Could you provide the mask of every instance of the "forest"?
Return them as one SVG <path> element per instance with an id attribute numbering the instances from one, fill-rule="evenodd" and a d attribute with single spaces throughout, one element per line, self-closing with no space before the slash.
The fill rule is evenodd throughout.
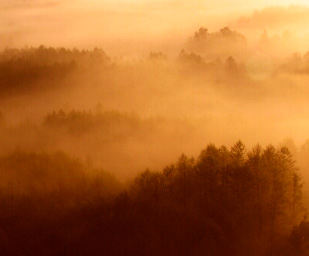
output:
<path id="1" fill-rule="evenodd" d="M 69 1 L 51 0 L 0 1 L 0 183 L 0 255 L 17 256 L 89 255 L 236 256 L 252 255 L 257 256 L 308 256 L 309 250 L 309 119 L 309 64 L 308 29 L 309 7 L 301 5 L 287 5 L 288 0 L 276 0 L 277 6 L 267 6 L 266 0 L 244 4 L 244 0 L 235 0 L 233 8 L 228 1 L 178 0 L 116 0 L 75 0 Z"/>
<path id="2" fill-rule="evenodd" d="M 271 145 L 264 148 L 258 145 L 248 151 L 242 142 L 238 141 L 229 149 L 224 146 L 218 147 L 212 144 L 203 149 L 196 159 L 182 154 L 175 163 L 167 166 L 161 171 L 147 170 L 138 175 L 128 184 L 121 183 L 112 175 L 89 164 L 85 164 L 63 153 L 48 154 L 28 153 L 20 151 L 1 157 L 0 162 L 1 186 L 1 213 L 0 217 L 1 233 L 1 255 L 189 255 L 307 255 L 309 243 L 309 224 L 302 200 L 302 181 L 292 155 L 286 147 L 276 148 Z"/>
<path id="3" fill-rule="evenodd" d="M 232 144 L 224 138 L 225 146 L 216 147 L 211 141 L 221 141 L 215 136 L 226 129 L 212 127 L 230 113 L 210 104 L 211 97 L 221 98 L 233 105 L 236 99 L 251 108 L 246 99 L 262 87 L 265 80 L 255 80 L 249 73 L 246 66 L 230 56 L 223 61 L 210 55 L 218 43 L 230 40 L 241 48 L 247 43 L 245 37 L 226 27 L 212 34 L 202 27 L 188 41 L 188 49 L 182 49 L 176 58 L 170 60 L 163 52 L 151 52 L 146 59 L 136 62 L 114 61 L 102 49 L 84 50 L 46 47 L 13 49 L 6 49 L 0 53 L 1 100 L 0 139 L 1 146 L 0 165 L 0 249 L 1 255 L 233 255 L 307 255 L 309 248 L 309 223 L 307 219 L 308 195 L 308 140 L 298 147 L 292 139 L 283 140 L 276 146 L 259 144 L 248 150 L 241 141 Z M 302 57 L 298 53 L 275 67 L 271 79 L 275 79 L 283 74 L 306 75 L 308 52 Z M 143 111 L 128 107 L 131 98 Z M 207 116 L 199 115 L 201 106 L 213 114 Z M 145 106 L 152 102 L 154 111 L 148 112 Z M 236 119 L 226 119 L 237 130 Z M 153 78 L 158 76 L 161 83 L 159 88 Z M 240 93 L 235 99 L 233 93 L 234 86 Z M 213 46 L 203 48 L 203 39 Z M 197 47 L 197 52 L 189 52 L 189 47 Z M 221 54 L 231 55 L 227 47 Z M 274 88 L 269 88 L 268 94 L 273 95 Z M 166 105 L 165 101 L 171 101 L 175 106 Z M 199 93 L 206 89 L 201 100 Z M 239 131 L 246 137 L 250 133 Z M 96 102 L 96 94 L 102 98 Z M 178 88 L 173 87 L 176 81 Z"/>

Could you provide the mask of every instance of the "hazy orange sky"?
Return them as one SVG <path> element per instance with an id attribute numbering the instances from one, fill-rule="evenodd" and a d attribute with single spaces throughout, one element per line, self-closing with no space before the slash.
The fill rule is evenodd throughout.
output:
<path id="1" fill-rule="evenodd" d="M 1 0 L 0 5 L 0 22 L 1 26 L 0 33 L 1 39 L 0 48 L 9 46 L 18 47 L 27 45 L 36 46 L 41 44 L 57 46 L 93 48 L 91 47 L 98 46 L 110 51 L 117 45 L 129 44 L 130 51 L 134 51 L 134 45 L 139 42 L 137 49 L 141 48 L 139 43 L 144 42 L 151 48 L 151 43 L 157 47 L 172 39 L 177 42 L 183 41 L 201 26 L 217 29 L 235 20 L 241 15 L 251 15 L 254 10 L 270 6 L 308 5 L 306 0 L 276 0 L 272 1 L 240 0 L 135 0 L 26 0 Z M 116 47 L 118 52 L 127 52 L 123 47 Z"/>

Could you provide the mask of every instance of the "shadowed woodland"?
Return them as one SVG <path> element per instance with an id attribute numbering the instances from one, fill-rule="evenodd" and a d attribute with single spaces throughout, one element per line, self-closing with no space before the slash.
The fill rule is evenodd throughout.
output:
<path id="1" fill-rule="evenodd" d="M 267 8 L 229 20 L 214 19 L 216 25 L 206 21 L 193 29 L 184 23 L 175 25 L 179 30 L 172 28 L 167 39 L 144 20 L 136 30 L 136 41 L 125 40 L 114 35 L 110 43 L 94 39 L 113 31 L 107 29 L 97 34 L 95 28 L 101 24 L 94 13 L 90 32 L 93 38 L 83 35 L 87 25 L 81 16 L 76 37 L 63 38 L 63 44 L 48 40 L 48 30 L 39 36 L 39 43 L 34 40 L 38 27 L 26 32 L 15 23 L 5 22 L 12 30 L 12 42 L 8 35 L 0 45 L 0 255 L 47 255 L 149 255 L 178 256 L 182 255 L 239 256 L 251 255 L 258 256 L 307 256 L 309 251 L 309 223 L 307 210 L 309 206 L 309 103 L 309 49 L 306 43 L 309 37 L 307 29 L 300 29 L 308 20 L 309 8 L 293 6 Z M 112 10 L 101 15 L 103 20 L 121 14 L 123 19 L 146 19 L 148 13 Z M 34 3 L 17 1 L 13 9 L 22 15 L 23 8 L 36 12 Z M 63 5 L 56 0 L 47 4 L 42 0 L 40 10 L 59 8 Z M 130 22 L 126 25 L 119 20 L 121 33 L 131 33 Z M 83 49 L 77 41 L 81 33 L 89 42 Z M 172 11 L 161 12 L 162 21 L 155 23 L 158 27 Z M 163 37 L 162 41 L 147 42 L 147 37 Z M 66 19 L 75 13 L 76 9 L 69 8 L 71 12 Z M 8 1 L 5 11 L 12 12 Z M 0 29 L 0 35 L 10 34 L 6 31 Z M 156 20 L 155 8 L 150 16 Z M 90 48 L 93 43 L 103 48 Z M 24 46 L 31 41 L 33 46 Z M 150 6 L 150 2 L 139 8 Z M 147 31 L 141 32 L 147 24 Z M 15 38 L 21 42 L 13 43 Z"/>
<path id="2" fill-rule="evenodd" d="M 201 54 L 181 50 L 177 58 L 170 60 L 161 52 L 152 52 L 144 62 L 133 63 L 114 62 L 101 50 L 85 51 L 49 48 L 42 46 L 38 48 L 6 49 L 0 54 L 1 98 L 3 98 L 0 128 L 1 155 L 0 160 L 0 251 L 2 255 L 246 255 L 307 255 L 309 243 L 309 226 L 306 213 L 307 193 L 296 160 L 305 171 L 307 166 L 308 141 L 299 149 L 292 140 L 285 140 L 280 147 L 258 145 L 248 151 L 240 140 L 229 148 L 210 144 L 195 158 L 181 155 L 174 165 L 168 162 L 181 150 L 195 146 L 203 133 L 192 121 L 175 116 L 159 114 L 155 116 L 135 110 L 128 112 L 109 105 L 108 98 L 120 89 L 121 98 L 132 97 L 133 93 L 140 92 L 135 98 L 137 105 L 145 106 L 143 97 L 148 93 L 156 100 L 175 88 L 163 88 L 163 92 L 146 77 L 136 77 L 136 69 L 144 71 L 149 75 L 163 74 L 168 70 L 172 75 L 159 78 L 167 85 L 173 75 L 180 81 L 185 70 L 190 81 L 196 81 L 196 90 L 201 91 L 201 81 L 208 81 L 210 89 L 232 101 L 230 83 L 238 83 L 244 90 L 237 100 L 245 101 L 252 89 L 242 87 L 244 82 L 254 87 L 256 81 L 250 77 L 244 65 L 239 65 L 233 57 L 227 57 L 225 62 L 202 53 L 206 48 L 201 48 Z M 107 102 L 97 104 L 90 110 L 76 110 L 69 105 L 63 106 L 47 95 L 61 96 L 70 100 L 77 109 L 86 106 L 79 103 L 79 91 L 85 92 L 80 84 L 75 83 L 86 78 L 90 86 L 86 89 L 101 94 Z M 230 40 L 243 46 L 245 40 L 241 35 L 226 28 L 217 33 L 209 33 L 202 27 L 187 43 L 192 47 L 204 40 L 215 46 L 219 41 Z M 278 66 L 273 74 L 292 73 L 302 76 L 306 73 L 306 57 L 294 56 Z M 176 90 L 189 97 L 186 79 Z M 12 105 L 22 112 L 24 116 L 15 116 Z M 42 101 L 40 112 L 36 107 L 35 97 Z M 139 173 L 148 166 L 152 169 L 162 169 L 157 171 L 148 170 Z M 100 70 L 102 77 L 91 77 Z M 149 88 L 145 89 L 141 84 L 146 81 Z M 120 74 L 129 80 L 118 80 Z M 132 88 L 126 89 L 128 81 Z"/>
<path id="3" fill-rule="evenodd" d="M 306 255 L 308 247 L 308 224 L 302 202 L 302 182 L 292 157 L 288 149 L 284 147 L 277 149 L 270 145 L 265 148 L 257 146 L 248 152 L 240 141 L 230 148 L 208 145 L 196 159 L 182 155 L 175 164 L 169 165 L 159 172 L 147 170 L 139 175 L 131 182 L 125 185 L 117 181 L 112 175 L 83 163 L 62 153 L 52 154 L 36 154 L 17 151 L 0 159 L 1 187 L 1 213 L 0 217 L 1 229 L 1 251 L 2 255 L 155 255 L 249 255 Z"/>

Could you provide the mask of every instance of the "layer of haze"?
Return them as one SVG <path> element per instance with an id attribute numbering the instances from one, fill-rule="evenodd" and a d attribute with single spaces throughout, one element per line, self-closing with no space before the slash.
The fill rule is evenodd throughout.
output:
<path id="1" fill-rule="evenodd" d="M 172 51 L 176 46 L 180 47 L 182 43 L 193 30 L 202 25 L 215 30 L 220 30 L 220 26 L 232 23 L 236 27 L 244 27 L 243 22 L 234 23 L 238 16 L 250 16 L 253 11 L 268 5 L 268 1 L 244 1 L 240 0 L 234 1 L 227 0 L 219 1 L 208 1 L 196 0 L 192 1 L 178 0 L 157 0 L 153 1 L 127 0 L 114 1 L 106 0 L 67 0 L 63 1 L 55 0 L 42 0 L 26 1 L 16 0 L 10 1 L 6 0 L 0 2 L 0 18 L 1 28 L 0 33 L 1 37 L 0 48 L 9 47 L 38 46 L 42 44 L 56 46 L 92 48 L 93 47 L 102 47 L 107 51 L 115 56 L 139 56 L 146 53 L 153 48 Z M 279 0 L 271 2 L 272 6 L 285 6 L 299 4 L 305 5 L 306 1 L 289 1 Z M 272 26 L 273 20 L 266 17 L 261 24 L 258 19 L 258 32 L 265 28 L 266 24 Z M 283 27 L 292 21 L 282 17 Z M 293 20 L 302 20 L 301 15 L 295 15 Z M 308 10 L 304 9 L 303 16 L 308 18 Z"/>
<path id="2" fill-rule="evenodd" d="M 271 143 L 278 145 L 290 137 L 305 163 L 303 154 L 309 134 L 308 105 L 309 58 L 307 43 L 309 36 L 306 25 L 309 20 L 309 9 L 304 1 L 272 1 L 272 7 L 267 7 L 267 1 L 112 1 L 53 0 L 21 1 L 15 0 L 0 2 L 1 49 L 18 48 L 23 50 L 7 54 L 2 52 L 1 67 L 4 74 L 10 70 L 12 79 L 6 78 L 11 88 L 6 83 L 1 93 L 1 108 L 3 119 L 1 140 L 2 154 L 17 148 L 32 151 L 63 151 L 99 166 L 121 177 L 130 177 L 146 168 L 160 169 L 182 153 L 195 155 L 208 143 L 231 145 L 240 138 L 250 147 L 258 143 L 265 145 Z M 91 49 L 95 47 L 102 48 L 106 55 L 100 62 L 94 61 L 97 51 L 87 52 L 85 59 L 80 49 Z M 55 120 L 47 121 L 55 110 Z M 59 50 L 61 46 L 72 50 Z M 24 68 L 31 63 L 32 69 Z M 87 120 L 92 120 L 88 128 Z"/>
<path id="3" fill-rule="evenodd" d="M 267 1 L 213 0 L 113 0 L 0 0 L 0 251 L 1 255 L 58 255 L 64 252 L 68 255 L 187 255 L 274 255 L 308 255 L 309 224 L 307 220 L 309 203 L 309 43 L 309 8 L 304 1 L 272 1 L 272 7 Z"/>

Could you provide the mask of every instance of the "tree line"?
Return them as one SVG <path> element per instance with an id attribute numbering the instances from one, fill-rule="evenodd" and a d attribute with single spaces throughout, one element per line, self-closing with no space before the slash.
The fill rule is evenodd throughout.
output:
<path id="1" fill-rule="evenodd" d="M 32 90 L 39 90 L 41 91 L 45 89 L 58 88 L 61 86 L 61 82 L 79 68 L 90 68 L 96 65 L 106 65 L 110 63 L 110 59 L 101 48 L 95 48 L 91 51 L 85 50 L 47 47 L 43 46 L 37 47 L 28 47 L 19 49 L 11 48 L 6 49 L 0 52 L 0 82 L 1 96 L 14 94 L 23 92 L 26 93 Z"/>
<path id="2" fill-rule="evenodd" d="M 93 167 L 91 163 L 83 163 L 62 153 L 53 154 L 16 152 L 0 158 L 1 191 L 0 202 L 0 251 L 2 255 L 249 255 L 306 255 L 309 242 L 309 227 L 302 204 L 302 182 L 292 156 L 286 147 L 277 149 L 271 145 L 265 148 L 258 146 L 248 151 L 240 141 L 230 148 L 208 145 L 196 159 L 182 155 L 177 162 L 159 171 L 146 170 L 128 184 L 121 184 L 112 175 Z"/>

